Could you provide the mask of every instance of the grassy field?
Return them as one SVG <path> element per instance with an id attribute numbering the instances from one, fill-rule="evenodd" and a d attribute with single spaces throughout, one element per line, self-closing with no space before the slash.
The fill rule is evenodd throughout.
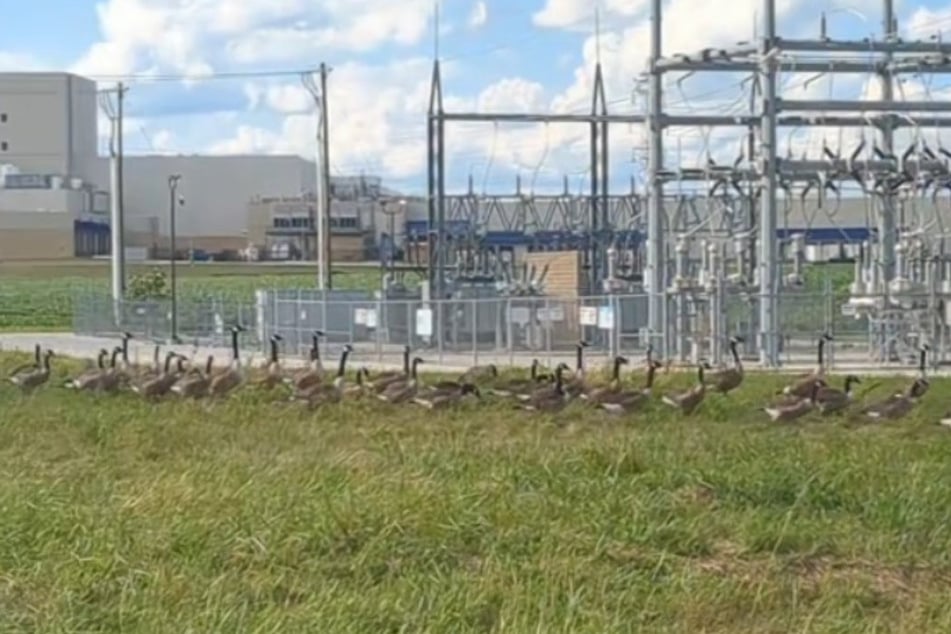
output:
<path id="1" fill-rule="evenodd" d="M 575 405 L 556 417 L 524 415 L 499 402 L 422 416 L 419 410 L 356 402 L 308 415 L 248 390 L 221 404 L 141 403 L 130 396 L 86 397 L 51 388 L 27 399 L 0 385 L 0 631 L 61 632 L 828 632 L 948 632 L 951 627 L 947 590 L 951 575 L 951 520 L 946 487 L 951 477 L 951 437 L 935 424 L 948 383 L 937 380 L 921 410 L 901 423 L 872 427 L 812 418 L 795 425 L 773 426 L 755 411 L 783 380 L 763 375 L 729 398 L 711 396 L 696 417 L 685 420 L 658 407 L 628 419 L 606 418 Z M 657 391 L 669 390 L 689 377 L 661 376 Z M 24 357 L 3 355 L 0 372 Z M 59 363 L 58 377 L 77 367 Z M 878 396 L 899 383 L 876 388 Z"/>
<path id="2" fill-rule="evenodd" d="M 68 264 L 35 262 L 0 264 L 0 330 L 69 330 L 72 326 L 75 295 L 84 291 L 108 294 L 110 287 L 109 263 L 104 261 L 77 260 Z M 226 301 L 252 302 L 255 289 L 314 288 L 316 271 L 304 267 L 223 263 L 180 263 L 177 268 L 179 277 L 179 296 L 185 303 L 191 298 L 218 297 Z M 378 288 L 380 283 L 379 269 L 350 267 L 335 267 L 335 288 L 368 290 Z M 129 266 L 128 275 L 155 270 L 167 271 L 168 266 Z"/>

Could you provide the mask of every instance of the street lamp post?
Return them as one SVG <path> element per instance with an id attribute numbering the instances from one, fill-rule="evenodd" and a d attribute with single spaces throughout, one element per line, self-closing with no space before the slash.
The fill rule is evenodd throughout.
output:
<path id="1" fill-rule="evenodd" d="M 169 218 L 170 230 L 170 279 L 171 301 L 171 343 L 179 343 L 177 325 L 177 289 L 176 266 L 176 205 L 184 205 L 184 200 L 179 197 L 177 192 L 181 175 L 169 175 L 168 182 L 170 197 L 170 214 Z"/>

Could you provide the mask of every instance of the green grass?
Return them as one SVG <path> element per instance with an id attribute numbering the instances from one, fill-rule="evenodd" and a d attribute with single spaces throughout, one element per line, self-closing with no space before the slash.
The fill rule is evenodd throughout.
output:
<path id="1" fill-rule="evenodd" d="M 109 262 L 76 261 L 68 265 L 35 263 L 0 263 L 0 330 L 58 331 L 72 329 L 75 296 L 84 292 L 108 296 L 110 289 Z M 216 297 L 225 302 L 252 303 L 255 289 L 283 289 L 314 288 L 316 271 L 296 266 L 263 266 L 251 264 L 181 263 L 178 268 L 179 282 L 179 296 L 186 304 L 190 299 Z M 379 269 L 353 268 L 335 267 L 335 288 L 367 290 L 378 288 L 380 283 Z M 129 275 L 155 268 L 166 271 L 167 267 L 138 266 L 129 267 Z"/>
<path id="2" fill-rule="evenodd" d="M 951 520 L 947 493 L 951 472 L 951 438 L 934 423 L 950 384 L 937 379 L 925 404 L 904 422 L 872 427 L 811 418 L 789 426 L 773 426 L 754 410 L 783 380 L 762 375 L 728 398 L 710 397 L 697 417 L 685 420 L 659 407 L 626 419 L 606 418 L 575 405 L 556 417 L 524 415 L 499 402 L 433 414 L 360 401 L 306 415 L 249 390 L 222 404 L 144 404 L 127 395 L 99 398 L 49 388 L 27 399 L 0 385 L 0 631 L 79 632 L 904 632 L 951 632 L 951 609 L 946 598 L 951 572 Z M 690 379 L 662 375 L 657 384 L 661 393 Z M 0 371 L 25 357 L 3 355 Z M 57 379 L 77 367 L 59 362 Z M 884 395 L 897 381 L 875 390 Z"/>

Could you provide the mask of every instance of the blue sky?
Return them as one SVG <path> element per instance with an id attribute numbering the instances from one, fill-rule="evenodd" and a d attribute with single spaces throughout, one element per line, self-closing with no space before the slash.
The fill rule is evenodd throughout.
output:
<path id="1" fill-rule="evenodd" d="M 132 152 L 217 153 L 292 152 L 310 156 L 313 150 L 313 104 L 296 75 L 207 80 L 207 74 L 304 70 L 326 60 L 331 66 L 333 168 L 336 173 L 373 172 L 409 189 L 421 190 L 425 166 L 424 117 L 434 40 L 432 0 L 71 0 L 36 0 L 5 6 L 0 69 L 67 69 L 102 80 L 103 87 L 121 77 L 133 84 L 128 103 L 127 145 Z M 442 0 L 440 54 L 444 60 L 447 106 L 454 109 L 568 111 L 586 108 L 595 53 L 593 0 Z M 540 190 L 559 187 L 564 173 L 580 182 L 586 168 L 585 130 L 562 126 L 482 126 L 450 128 L 450 184 L 458 188 L 471 174 L 478 190 L 512 190 L 516 173 Z M 634 76 L 643 69 L 647 53 L 647 0 L 600 0 L 602 31 L 599 48 L 614 111 L 639 111 L 644 105 L 633 100 Z M 666 53 L 750 39 L 758 0 L 716 3 L 705 0 L 667 0 Z M 851 3 L 784 0 L 780 4 L 781 32 L 790 36 L 816 35 L 821 10 L 830 11 L 830 32 L 837 37 L 863 37 L 878 29 L 881 0 L 859 0 Z M 725 111 L 740 97 L 739 77 L 707 76 L 669 85 L 668 103 L 680 109 Z M 682 130 L 671 133 L 667 147 L 688 163 L 708 153 L 735 152 L 736 132 Z M 902 31 L 922 37 L 951 26 L 950 0 L 899 3 Z M 617 184 L 627 183 L 643 158 L 643 134 L 639 128 L 612 129 L 612 162 Z M 854 96 L 869 92 L 869 76 L 812 82 L 806 92 L 813 96 Z M 788 143 L 800 148 L 835 130 L 788 136 Z M 785 77 L 790 93 L 803 93 L 803 77 Z M 191 77 L 191 81 L 148 81 L 150 75 Z M 930 86 L 932 95 L 943 88 L 941 80 Z M 908 90 L 921 90 L 912 79 Z"/>

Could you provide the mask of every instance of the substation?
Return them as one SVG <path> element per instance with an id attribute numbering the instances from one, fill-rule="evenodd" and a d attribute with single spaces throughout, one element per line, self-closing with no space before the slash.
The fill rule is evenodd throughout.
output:
<path id="1" fill-rule="evenodd" d="M 778 367 L 784 347 L 798 344 L 810 351 L 823 323 L 817 317 L 814 332 L 800 330 L 787 319 L 802 299 L 803 269 L 813 232 L 789 230 L 790 209 L 797 206 L 815 217 L 844 202 L 867 207 L 865 225 L 834 228 L 856 264 L 848 297 L 836 296 L 826 323 L 848 322 L 858 362 L 874 364 L 910 361 L 921 344 L 931 345 L 936 363 L 945 361 L 951 293 L 951 256 L 947 253 L 945 224 L 951 190 L 950 151 L 941 145 L 940 130 L 951 126 L 949 101 L 898 99 L 902 78 L 948 73 L 951 45 L 938 40 L 906 41 L 900 38 L 892 0 L 882 2 L 881 37 L 850 41 L 825 37 L 825 15 L 818 39 L 789 39 L 777 33 L 775 0 L 762 1 L 760 39 L 746 45 L 665 55 L 662 51 L 662 2 L 651 0 L 651 57 L 647 79 L 648 107 L 644 114 L 610 114 L 600 65 L 595 69 L 591 113 L 573 114 L 451 112 L 444 109 L 440 62 L 434 63 L 428 126 L 428 223 L 416 227 L 416 242 L 425 241 L 429 276 L 421 300 L 540 296 L 550 293 L 547 268 L 529 255 L 515 263 L 509 250 L 519 244 L 530 250 L 579 250 L 579 294 L 617 312 L 615 331 L 682 361 L 719 360 L 732 333 L 746 335 L 747 355 L 757 355 L 763 366 Z M 446 195 L 447 145 L 455 122 L 479 122 L 489 126 L 517 123 L 585 126 L 591 131 L 587 192 L 557 196 L 539 197 L 518 194 L 502 204 L 496 196 Z M 741 115 L 665 113 L 664 75 L 739 74 L 747 76 L 749 112 Z M 676 165 L 664 145 L 664 130 L 686 127 L 733 128 L 746 147 L 731 164 Z M 881 86 L 881 100 L 783 99 L 779 83 L 780 73 L 875 74 Z M 648 192 L 610 192 L 611 126 L 641 124 L 649 131 Z M 825 145 L 813 156 L 786 156 L 779 142 L 786 133 L 818 126 L 860 132 L 852 147 Z M 498 323 L 513 321 L 510 314 L 477 320 L 491 338 Z M 433 318 L 452 330 L 452 308 Z M 912 139 L 902 147 L 895 142 L 900 130 Z M 406 300 L 405 290 L 395 287 L 389 297 Z M 929 143 L 922 131 L 934 132 L 938 139 Z M 519 323 L 545 321 L 522 316 Z M 532 310 L 550 312 L 538 302 Z"/>

